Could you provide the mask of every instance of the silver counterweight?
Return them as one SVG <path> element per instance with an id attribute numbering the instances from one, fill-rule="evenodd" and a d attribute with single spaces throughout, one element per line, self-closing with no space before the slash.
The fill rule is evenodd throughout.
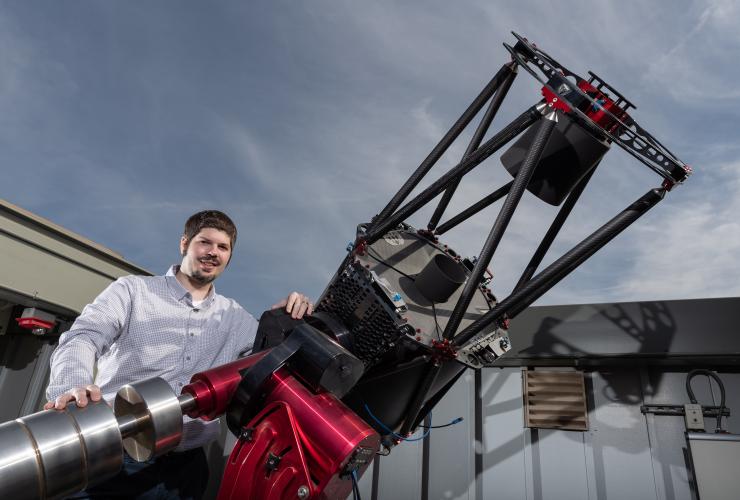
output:
<path id="1" fill-rule="evenodd" d="M 135 460 L 144 461 L 172 450 L 180 441 L 182 434 L 182 414 L 193 405 L 193 397 L 187 394 L 178 397 L 166 382 L 159 377 L 122 387 L 116 398 L 115 410 L 103 401 L 80 408 L 71 403 L 65 410 L 47 410 L 0 424 L 0 493 L 0 497 L 17 500 L 61 498 L 103 481 L 119 472 L 122 466 L 124 449 Z"/>

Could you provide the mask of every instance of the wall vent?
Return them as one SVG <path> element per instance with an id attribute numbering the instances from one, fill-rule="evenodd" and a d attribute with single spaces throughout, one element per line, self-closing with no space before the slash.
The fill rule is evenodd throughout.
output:
<path id="1" fill-rule="evenodd" d="M 568 371 L 554 371 L 528 370 L 523 372 L 523 385 L 525 426 L 531 428 L 548 428 L 583 431 L 588 430 L 587 408 L 585 392 L 584 372 Z"/>

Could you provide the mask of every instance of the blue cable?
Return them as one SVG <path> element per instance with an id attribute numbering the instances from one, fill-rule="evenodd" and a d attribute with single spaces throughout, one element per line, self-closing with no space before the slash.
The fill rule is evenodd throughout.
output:
<path id="1" fill-rule="evenodd" d="M 427 427 L 426 431 L 421 437 L 413 438 L 405 437 L 398 434 L 393 431 L 389 428 L 374 415 L 371 411 L 366 403 L 364 403 L 364 407 L 369 416 L 386 432 L 390 434 L 394 437 L 400 440 L 405 441 L 417 441 L 422 440 L 428 436 L 431 431 L 431 426 Z M 462 417 L 458 417 L 449 424 L 446 425 L 452 425 L 458 423 L 463 420 Z M 429 414 L 431 424 L 431 411 Z"/>
<path id="2" fill-rule="evenodd" d="M 357 473 L 357 469 L 353 469 L 351 473 L 353 486 L 353 498 L 356 500 L 361 500 L 360 497 L 359 487 Z"/>

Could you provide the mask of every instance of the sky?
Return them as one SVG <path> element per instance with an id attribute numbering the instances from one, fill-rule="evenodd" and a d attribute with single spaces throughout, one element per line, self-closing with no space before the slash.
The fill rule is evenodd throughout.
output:
<path id="1" fill-rule="evenodd" d="M 515 43 L 510 31 L 521 33 L 573 71 L 585 75 L 591 69 L 638 106 L 631 116 L 694 169 L 692 178 L 537 302 L 541 305 L 732 296 L 740 294 L 740 132 L 740 70 L 740 3 L 733 1 L 483 1 L 156 1 L 146 2 L 17 0 L 0 2 L 0 158 L 3 174 L 0 197 L 121 253 L 128 260 L 159 274 L 178 261 L 178 241 L 186 217 L 199 210 L 216 207 L 231 215 L 240 231 L 233 261 L 217 283 L 218 291 L 239 301 L 256 315 L 295 288 L 317 298 L 339 265 L 356 228 L 380 210 L 508 57 L 502 43 Z M 615 146 L 607 155 L 544 262 L 549 263 L 649 189 L 660 185 L 660 178 Z M 494 294 L 506 297 L 557 211 L 526 193 L 492 262 Z M 452 215 L 510 180 L 495 155 L 465 179 L 446 214 Z M 495 205 L 446 235 L 443 241 L 465 255 L 477 255 L 501 205 Z M 492 126 L 493 132 L 540 99 L 538 84 L 522 72 Z M 419 189 L 458 162 L 472 130 L 451 147 Z M 432 206 L 407 221 L 424 228 Z"/>

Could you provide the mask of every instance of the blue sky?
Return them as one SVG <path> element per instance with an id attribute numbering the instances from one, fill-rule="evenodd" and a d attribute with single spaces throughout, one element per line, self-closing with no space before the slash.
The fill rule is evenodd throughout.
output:
<path id="1" fill-rule="evenodd" d="M 740 51 L 740 7 L 734 1 L 609 1 L 237 2 L 4 1 L 0 5 L 0 156 L 5 174 L 0 196 L 119 252 L 129 260 L 158 273 L 178 259 L 177 242 L 187 215 L 204 208 L 220 208 L 232 215 L 241 230 L 234 260 L 217 287 L 256 314 L 293 288 L 317 297 L 339 264 L 356 225 L 379 211 L 508 56 L 501 42 L 513 43 L 512 29 L 528 37 L 572 70 L 599 74 L 637 105 L 633 117 L 696 170 L 687 183 L 538 302 L 569 303 L 731 296 L 740 293 L 740 229 L 736 214 L 740 213 L 740 90 L 736 60 Z M 649 170 L 615 147 L 607 156 L 546 260 L 550 261 L 660 181 Z M 493 260 L 495 294 L 507 294 L 556 211 L 527 194 Z M 496 158 L 491 158 L 461 186 L 449 212 L 463 208 L 509 180 Z M 476 255 L 497 211 L 496 205 L 446 237 L 446 242 L 466 255 Z M 522 73 L 493 126 L 499 127 L 539 98 L 535 81 Z M 465 136 L 431 172 L 439 174 L 456 163 L 466 147 Z M 410 220 L 419 227 L 425 226 L 429 210 Z"/>

